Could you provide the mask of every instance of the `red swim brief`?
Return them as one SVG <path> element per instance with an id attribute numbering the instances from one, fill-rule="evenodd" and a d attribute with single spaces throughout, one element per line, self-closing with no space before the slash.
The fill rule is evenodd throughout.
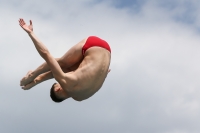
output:
<path id="1" fill-rule="evenodd" d="M 105 41 L 95 36 L 92 36 L 88 37 L 88 38 L 82 49 L 82 54 L 84 55 L 87 49 L 92 48 L 90 47 L 96 46 L 101 47 L 107 49 L 110 53 L 111 51 L 109 44 Z"/>

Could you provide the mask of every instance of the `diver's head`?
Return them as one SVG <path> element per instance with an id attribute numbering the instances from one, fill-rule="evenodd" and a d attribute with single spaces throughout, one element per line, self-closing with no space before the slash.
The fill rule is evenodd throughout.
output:
<path id="1" fill-rule="evenodd" d="M 50 92 L 50 96 L 53 101 L 58 103 L 63 101 L 68 98 L 67 94 L 63 89 L 59 83 L 54 83 L 51 88 Z"/>

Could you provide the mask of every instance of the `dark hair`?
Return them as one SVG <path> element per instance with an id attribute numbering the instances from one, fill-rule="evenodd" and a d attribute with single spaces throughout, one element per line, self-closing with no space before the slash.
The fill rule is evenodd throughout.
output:
<path id="1" fill-rule="evenodd" d="M 54 85 L 58 83 L 54 83 L 51 88 L 50 92 L 50 96 L 53 101 L 57 103 L 59 103 L 63 101 L 65 99 L 60 99 L 56 97 L 54 90 Z"/>

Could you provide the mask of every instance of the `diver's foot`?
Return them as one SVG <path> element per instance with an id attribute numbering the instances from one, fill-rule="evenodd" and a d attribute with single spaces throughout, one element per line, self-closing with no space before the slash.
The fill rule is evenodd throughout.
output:
<path id="1" fill-rule="evenodd" d="M 22 89 L 27 90 L 28 90 L 35 86 L 36 85 L 36 81 L 33 81 L 29 83 L 24 86 L 22 86 Z"/>
<path id="2" fill-rule="evenodd" d="M 24 78 L 22 78 L 20 82 L 20 86 L 24 86 L 33 81 L 32 76 L 32 72 L 34 71 L 29 71 Z"/>

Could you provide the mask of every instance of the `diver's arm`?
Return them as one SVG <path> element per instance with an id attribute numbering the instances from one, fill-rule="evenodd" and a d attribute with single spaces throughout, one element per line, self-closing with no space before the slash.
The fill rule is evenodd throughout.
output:
<path id="1" fill-rule="evenodd" d="M 58 63 L 55 59 L 50 53 L 47 48 L 36 36 L 33 31 L 32 21 L 30 21 L 30 25 L 29 26 L 27 25 L 26 24 L 23 19 L 20 19 L 19 22 L 21 27 L 27 32 L 29 36 L 32 40 L 34 44 L 36 49 L 42 58 L 46 61 L 52 72 L 54 77 L 58 82 L 62 82 L 63 81 L 64 83 L 64 79 L 65 75 Z"/>

